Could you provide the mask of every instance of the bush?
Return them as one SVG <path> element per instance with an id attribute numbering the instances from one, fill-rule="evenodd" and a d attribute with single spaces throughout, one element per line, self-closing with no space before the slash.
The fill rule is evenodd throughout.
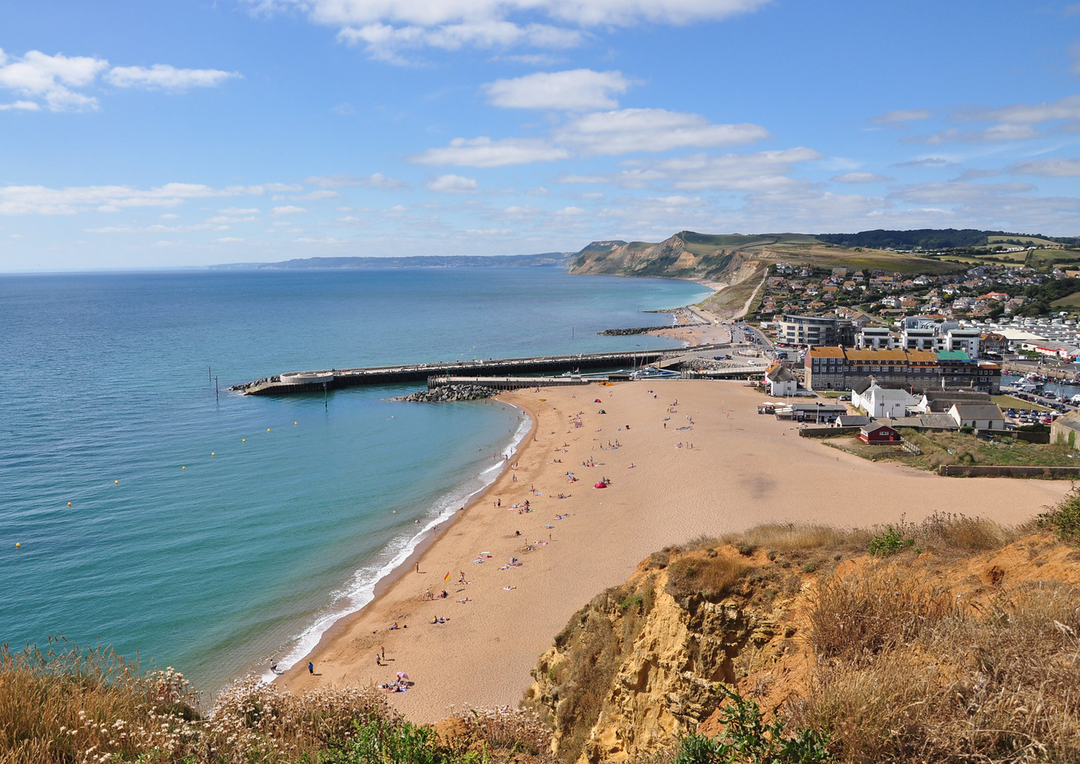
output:
<path id="1" fill-rule="evenodd" d="M 1059 504 L 1047 512 L 1040 514 L 1037 518 L 1041 526 L 1052 529 L 1060 539 L 1071 544 L 1080 544 L 1080 487 L 1074 486 Z"/>
<path id="2" fill-rule="evenodd" d="M 905 536 L 903 530 L 903 522 L 899 528 L 891 524 L 887 525 L 885 530 L 872 538 L 869 543 L 868 548 L 871 555 L 880 556 L 889 556 L 897 553 L 906 548 L 914 547 L 915 542 L 913 538 Z"/>
<path id="3" fill-rule="evenodd" d="M 828 750 L 828 735 L 806 728 L 798 730 L 794 736 L 787 736 L 781 722 L 775 718 L 767 725 L 756 702 L 742 698 L 733 688 L 723 686 L 722 691 L 728 701 L 721 707 L 719 720 L 725 729 L 719 736 L 711 739 L 699 734 L 687 735 L 681 739 L 673 764 L 821 764 L 834 761 Z"/>
<path id="4" fill-rule="evenodd" d="M 708 601 L 719 601 L 730 593 L 748 568 L 744 563 L 721 554 L 714 557 L 683 556 L 669 564 L 667 590 L 676 599 L 698 594 Z"/>

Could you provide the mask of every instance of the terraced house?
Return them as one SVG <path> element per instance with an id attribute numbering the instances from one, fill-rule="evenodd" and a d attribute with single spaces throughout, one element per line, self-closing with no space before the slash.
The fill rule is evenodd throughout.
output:
<path id="1" fill-rule="evenodd" d="M 906 350 L 902 349 L 861 349 L 832 346 L 828 347 L 810 347 L 805 356 L 805 386 L 814 390 L 849 390 L 872 376 L 883 386 L 900 387 L 916 392 L 948 388 L 970 390 L 995 394 L 1000 392 L 1001 366 L 995 363 L 975 360 L 963 351 Z"/>

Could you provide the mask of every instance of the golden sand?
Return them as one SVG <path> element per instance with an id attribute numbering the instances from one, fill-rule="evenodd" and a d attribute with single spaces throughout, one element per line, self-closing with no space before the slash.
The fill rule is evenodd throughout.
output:
<path id="1" fill-rule="evenodd" d="M 531 682 L 529 671 L 575 611 L 604 589 L 622 583 L 644 557 L 666 545 L 782 520 L 864 527 L 905 518 L 914 522 L 938 510 L 983 516 L 1008 524 L 1022 522 L 1061 498 L 1069 487 L 1065 482 L 945 478 L 893 464 L 868 462 L 799 436 L 793 424 L 755 413 L 762 396 L 740 382 L 657 380 L 515 392 L 500 397 L 527 410 L 535 423 L 510 468 L 421 554 L 417 574 L 413 562 L 366 607 L 330 630 L 310 656 L 317 675 L 307 675 L 306 659 L 277 680 L 297 691 L 320 683 L 338 686 L 386 683 L 405 671 L 414 684 L 407 692 L 389 694 L 392 703 L 413 721 L 428 722 L 443 718 L 451 707 L 516 705 Z M 426 600 L 424 593 L 445 591 L 446 599 Z M 528 500 L 531 511 L 524 515 L 512 507 Z M 594 488 L 603 476 L 611 481 L 609 488 Z M 514 556 L 522 562 L 517 568 L 507 566 Z"/>

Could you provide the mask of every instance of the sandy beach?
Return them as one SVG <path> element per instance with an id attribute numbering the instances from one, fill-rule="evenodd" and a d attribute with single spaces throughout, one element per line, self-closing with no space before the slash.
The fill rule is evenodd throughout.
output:
<path id="1" fill-rule="evenodd" d="M 914 522 L 936 511 L 986 516 L 1004 523 L 1019 523 L 1060 499 L 1069 488 L 1068 482 L 943 478 L 897 465 L 868 462 L 799 436 L 792 424 L 755 413 L 764 397 L 741 382 L 660 380 L 519 391 L 500 398 L 529 411 L 534 426 L 512 463 L 488 491 L 460 513 L 410 567 L 380 592 L 375 601 L 328 632 L 312 654 L 277 680 L 296 692 L 317 685 L 363 685 L 390 682 L 402 671 L 414 682 L 407 692 L 389 694 L 392 704 L 413 721 L 430 722 L 445 717 L 450 707 L 516 705 L 532 680 L 528 672 L 575 611 L 604 589 L 622 583 L 644 557 L 666 545 L 773 521 L 811 522 L 860 527 L 906 518 Z M 604 477 L 611 481 L 608 488 L 593 487 Z M 315 676 L 308 676 L 307 660 L 314 662 Z"/>

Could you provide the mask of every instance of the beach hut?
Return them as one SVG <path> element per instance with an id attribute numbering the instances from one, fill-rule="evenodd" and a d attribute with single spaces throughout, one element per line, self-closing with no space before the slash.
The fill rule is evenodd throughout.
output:
<path id="1" fill-rule="evenodd" d="M 885 424 L 871 423 L 861 427 L 858 437 L 862 442 L 871 445 L 880 445 L 901 443 L 902 438 L 899 432 L 894 428 Z"/>

